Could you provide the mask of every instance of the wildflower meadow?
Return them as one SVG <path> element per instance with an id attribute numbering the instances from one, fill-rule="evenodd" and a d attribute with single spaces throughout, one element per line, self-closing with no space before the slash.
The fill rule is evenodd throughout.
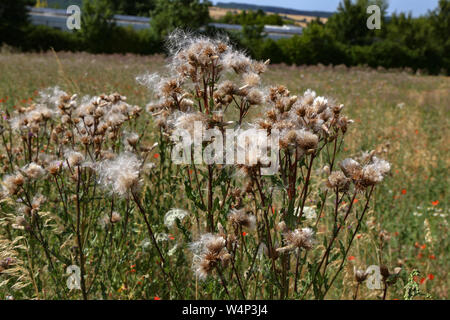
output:
<path id="1" fill-rule="evenodd" d="M 448 191 L 450 78 L 424 75 L 405 70 L 392 70 L 339 66 L 291 66 L 271 64 L 270 60 L 255 61 L 238 49 L 225 37 L 212 38 L 176 31 L 167 39 L 168 56 L 96 55 L 85 53 L 17 53 L 4 49 L 0 54 L 0 299 L 45 299 L 246 300 L 373 299 L 378 300 L 447 299 L 449 292 Z M 250 134 L 239 140 L 240 133 L 258 129 L 267 141 L 262 148 L 250 149 L 260 140 Z M 177 148 L 176 132 L 184 133 L 183 148 Z M 173 161 L 179 155 L 185 161 Z"/>

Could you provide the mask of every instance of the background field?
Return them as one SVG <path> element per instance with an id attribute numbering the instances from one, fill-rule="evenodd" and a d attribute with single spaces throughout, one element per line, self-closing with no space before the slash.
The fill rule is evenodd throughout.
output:
<path id="1" fill-rule="evenodd" d="M 278 13 L 282 18 L 291 20 L 296 26 L 307 27 L 308 23 L 318 18 L 314 16 L 301 15 L 291 14 Z M 212 6 L 209 10 L 210 17 L 215 20 L 222 18 L 229 12 L 235 14 L 239 14 L 244 10 L 238 9 L 232 9 L 216 7 Z M 326 23 L 328 19 L 321 16 L 320 21 Z M 275 14 L 270 12 L 266 12 L 266 14 Z"/>
<path id="2" fill-rule="evenodd" d="M 417 268 L 421 274 L 419 280 L 421 289 L 436 298 L 448 298 L 449 290 L 448 268 L 450 261 L 450 250 L 448 238 L 449 137 L 450 117 L 450 78 L 442 76 L 429 76 L 413 75 L 406 72 L 392 72 L 359 68 L 314 66 L 304 67 L 291 67 L 275 64 L 265 76 L 264 82 L 286 84 L 291 91 L 300 93 L 308 88 L 315 90 L 318 94 L 332 97 L 346 106 L 346 112 L 355 120 L 344 146 L 344 156 L 350 156 L 374 146 L 385 153 L 384 157 L 392 163 L 391 177 L 377 190 L 376 199 L 377 205 L 367 218 L 367 227 L 350 253 L 349 262 L 344 272 L 343 283 L 353 277 L 353 266 L 366 266 L 382 262 L 392 269 L 400 264 L 407 272 Z M 11 109 L 15 107 L 25 105 L 35 98 L 38 90 L 57 85 L 68 92 L 93 95 L 104 93 L 118 92 L 128 97 L 130 103 L 145 106 L 152 94 L 136 83 L 135 76 L 160 70 L 165 58 L 161 56 L 144 57 L 131 55 L 102 55 L 58 53 L 58 59 L 53 53 L 39 54 L 16 54 L 3 52 L 0 56 L 0 110 Z M 328 298 L 351 298 L 351 287 L 342 286 L 343 290 L 332 292 Z M 390 294 L 389 299 L 402 298 L 402 282 Z M 385 244 L 380 245 L 380 234 L 385 229 Z M 366 296 L 379 294 L 364 288 Z"/>

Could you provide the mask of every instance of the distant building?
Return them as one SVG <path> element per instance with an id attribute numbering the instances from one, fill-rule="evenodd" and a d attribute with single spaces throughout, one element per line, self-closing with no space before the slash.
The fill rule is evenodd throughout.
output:
<path id="1" fill-rule="evenodd" d="M 57 29 L 65 31 L 70 31 L 66 25 L 67 18 L 70 16 L 66 12 L 66 10 L 61 9 L 41 8 L 29 7 L 29 14 L 31 23 L 35 25 L 45 25 Z M 146 29 L 150 28 L 149 21 L 150 23 L 150 18 L 134 16 L 122 15 L 114 15 L 114 22 L 119 26 L 130 26 L 137 30 Z"/>
<path id="2" fill-rule="evenodd" d="M 29 14 L 31 23 L 35 25 L 43 25 L 65 31 L 71 31 L 66 27 L 66 22 L 69 15 L 65 12 L 67 10 L 59 9 L 43 8 L 29 7 Z M 293 36 L 302 34 L 303 28 L 295 26 L 276 26 L 266 25 L 264 31 L 268 38 L 275 39 L 288 38 Z M 130 26 L 136 30 L 146 29 L 150 28 L 150 18 L 124 15 L 114 15 L 114 21 L 116 25 L 125 27 Z M 236 25 L 217 23 L 211 23 L 210 26 L 217 28 L 228 30 L 241 31 L 243 26 L 239 25 Z"/>
<path id="3" fill-rule="evenodd" d="M 295 35 L 301 35 L 303 31 L 302 27 L 283 25 L 285 26 L 278 26 L 266 25 L 264 28 L 264 32 L 267 37 L 275 40 L 283 38 L 289 38 Z M 216 28 L 224 29 L 232 31 L 242 31 L 243 27 L 240 25 L 227 24 L 219 23 L 210 23 L 209 25 Z"/>

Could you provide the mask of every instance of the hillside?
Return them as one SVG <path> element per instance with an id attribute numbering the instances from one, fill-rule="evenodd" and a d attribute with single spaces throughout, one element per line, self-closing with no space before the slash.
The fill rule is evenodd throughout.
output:
<path id="1" fill-rule="evenodd" d="M 280 7 L 272 6 L 264 6 L 247 4 L 230 2 L 228 3 L 218 2 L 216 5 L 217 7 L 227 9 L 251 10 L 262 10 L 266 12 L 282 14 L 307 16 L 314 17 L 329 18 L 334 12 L 316 11 L 308 11 L 292 9 Z"/>

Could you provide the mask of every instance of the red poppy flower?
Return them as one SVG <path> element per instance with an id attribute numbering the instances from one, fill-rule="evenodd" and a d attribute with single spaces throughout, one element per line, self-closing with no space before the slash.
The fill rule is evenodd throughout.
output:
<path id="1" fill-rule="evenodd" d="M 420 280 L 420 284 L 423 284 L 426 280 L 426 278 L 421 278 Z"/>
<path id="2" fill-rule="evenodd" d="M 407 192 L 407 190 L 406 189 L 402 189 L 401 193 L 403 194 L 401 195 L 405 195 Z"/>
<path id="3" fill-rule="evenodd" d="M 426 249 L 426 244 L 424 244 L 419 248 L 423 250 Z"/>
<path id="4" fill-rule="evenodd" d="M 248 234 L 246 232 L 242 232 L 242 235 L 245 236 Z"/>
<path id="5" fill-rule="evenodd" d="M 435 200 L 437 201 L 432 201 L 432 205 L 435 206 L 437 206 L 439 204 L 439 200 Z"/>
<path id="6" fill-rule="evenodd" d="M 432 274 L 428 274 L 428 278 L 429 280 L 433 280 L 434 279 L 434 275 Z"/>
<path id="7" fill-rule="evenodd" d="M 156 297 L 155 295 L 154 300 L 161 300 L 161 298 L 157 296 Z"/>
<path id="8" fill-rule="evenodd" d="M 154 157 L 156 159 L 158 159 L 160 155 L 158 153 L 154 154 L 153 158 Z"/>
<path id="9" fill-rule="evenodd" d="M 350 256 L 349 255 L 348 260 L 351 261 L 355 260 L 355 257 L 354 256 Z"/>
<path id="10" fill-rule="evenodd" d="M 429 257 L 431 260 L 435 260 L 436 258 L 437 257 L 433 254 L 432 253 Z"/>

